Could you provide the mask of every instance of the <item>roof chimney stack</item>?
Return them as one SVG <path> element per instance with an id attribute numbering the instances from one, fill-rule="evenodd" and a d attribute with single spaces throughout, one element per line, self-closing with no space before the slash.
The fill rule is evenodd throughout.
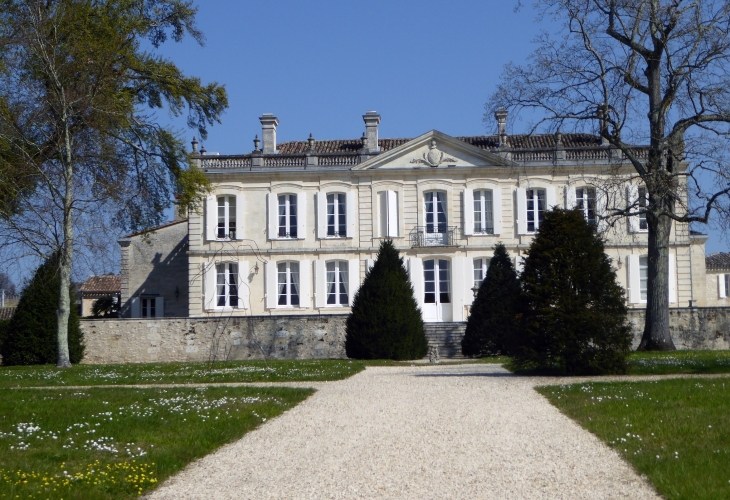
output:
<path id="1" fill-rule="evenodd" d="M 506 127 L 506 123 L 508 115 L 507 110 L 503 108 L 499 108 L 494 114 L 496 120 L 498 125 L 498 132 L 499 148 L 508 147 L 507 138 Z"/>
<path id="2" fill-rule="evenodd" d="M 276 134 L 276 130 L 279 123 L 278 119 L 272 113 L 265 113 L 259 118 L 262 125 L 262 131 L 263 153 L 266 154 L 272 154 L 277 153 Z"/>
<path id="3" fill-rule="evenodd" d="M 381 119 L 380 115 L 375 111 L 367 111 L 365 115 L 363 115 L 363 119 L 366 125 L 367 149 L 366 153 L 376 153 L 380 152 L 380 148 L 378 144 L 378 125 Z"/>

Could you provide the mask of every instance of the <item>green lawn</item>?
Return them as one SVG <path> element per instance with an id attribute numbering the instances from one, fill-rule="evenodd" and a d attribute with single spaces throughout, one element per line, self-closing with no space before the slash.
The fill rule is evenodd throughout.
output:
<path id="1" fill-rule="evenodd" d="M 662 352 L 634 352 L 629 355 L 629 373 L 637 375 L 644 374 L 668 374 L 683 373 L 698 374 L 721 373 L 730 373 L 730 351 L 684 351 Z"/>
<path id="2" fill-rule="evenodd" d="M 200 383 L 243 382 L 327 381 L 344 379 L 364 369 L 364 362 L 347 360 L 272 360 L 268 361 L 237 361 L 217 362 L 213 365 L 206 363 L 171 363 L 100 365 L 75 365 L 68 369 L 58 369 L 51 365 L 36 366 L 0 367 L 0 388 L 43 386 L 81 386 L 86 385 Z"/>
<path id="3" fill-rule="evenodd" d="M 3 390 L 0 399 L 0 498 L 61 499 L 123 499 L 136 497 L 151 489 L 193 460 L 204 456 L 224 444 L 234 441 L 267 420 L 275 417 L 308 397 L 314 391 L 307 389 L 277 388 L 217 388 L 124 389 L 120 388 L 93 388 L 82 390 Z"/>
<path id="4" fill-rule="evenodd" d="M 646 474 L 660 493 L 669 499 L 713 499 L 730 498 L 730 377 L 704 380 L 680 379 L 651 382 L 589 383 L 564 386 L 541 387 L 539 391 L 564 413 L 574 419 L 617 451 L 641 474 Z"/>

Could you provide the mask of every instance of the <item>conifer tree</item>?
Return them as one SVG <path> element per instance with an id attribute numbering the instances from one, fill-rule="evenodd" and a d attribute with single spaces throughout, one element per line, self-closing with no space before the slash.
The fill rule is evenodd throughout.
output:
<path id="1" fill-rule="evenodd" d="M 420 359 L 427 354 L 428 346 L 421 314 L 402 259 L 390 239 L 382 242 L 374 266 L 368 271 L 364 280 L 354 299 L 352 309 L 346 323 L 346 352 L 348 357 L 358 359 L 384 359 L 405 360 Z"/>
<path id="2" fill-rule="evenodd" d="M 519 365 L 556 369 L 567 374 L 590 373 L 624 373 L 631 339 L 623 290 L 616 281 L 616 275 L 604 250 L 604 244 L 591 225 L 586 222 L 580 211 L 556 209 L 546 214 L 530 247 L 521 278 L 521 322 L 515 359 Z"/>
<path id="3" fill-rule="evenodd" d="M 6 338 L 0 347 L 4 365 L 24 365 L 51 364 L 56 362 L 58 346 L 57 331 L 57 312 L 60 291 L 59 255 L 57 251 L 37 269 L 33 278 L 23 292 L 14 315 L 6 327 Z M 72 363 L 79 363 L 83 357 L 84 349 L 78 313 L 76 308 L 72 306 L 68 322 L 70 359 Z M 72 290 L 68 292 L 73 296 Z"/>
<path id="4" fill-rule="evenodd" d="M 465 335 L 462 341 L 462 352 L 465 356 L 480 357 L 503 355 L 508 355 L 510 351 L 509 343 L 513 341 L 515 328 L 515 317 L 518 312 L 519 284 L 515 270 L 508 253 L 503 243 L 498 243 L 495 247 L 494 255 L 489 264 L 486 277 L 482 282 L 471 309 L 467 324 Z"/>

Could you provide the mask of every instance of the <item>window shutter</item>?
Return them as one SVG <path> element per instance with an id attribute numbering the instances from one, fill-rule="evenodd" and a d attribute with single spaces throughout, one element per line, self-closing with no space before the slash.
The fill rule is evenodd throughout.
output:
<path id="1" fill-rule="evenodd" d="M 212 241 L 216 240 L 217 218 L 217 203 L 216 196 L 211 194 L 206 199 L 206 205 L 205 209 L 206 215 L 206 238 L 208 241 Z"/>
<path id="2" fill-rule="evenodd" d="M 140 298 L 138 297 L 133 297 L 131 300 L 131 305 L 130 309 L 131 309 L 130 313 L 132 318 L 140 318 L 141 316 L 141 311 Z"/>
<path id="3" fill-rule="evenodd" d="M 306 231 L 307 209 L 307 197 L 305 192 L 298 192 L 297 195 L 297 231 L 298 239 L 306 239 Z"/>
<path id="4" fill-rule="evenodd" d="M 387 191 L 387 237 L 398 237 L 399 232 L 398 217 L 398 196 L 396 191 Z"/>
<path id="5" fill-rule="evenodd" d="M 277 278 L 278 280 L 276 262 L 272 261 L 267 261 L 265 264 L 265 270 L 266 308 L 271 309 L 276 308 L 278 299 L 277 294 Z"/>
<path id="6" fill-rule="evenodd" d="M 724 280 L 725 276 L 724 274 L 719 274 L 718 277 L 718 284 L 719 298 L 725 298 L 727 297 L 727 293 L 725 279 Z"/>
<path id="7" fill-rule="evenodd" d="M 163 318 L 164 316 L 164 298 L 162 297 L 155 297 L 155 318 Z"/>
<path id="8" fill-rule="evenodd" d="M 352 307 L 355 295 L 359 289 L 361 283 L 360 280 L 360 259 L 352 259 L 348 261 L 348 295 L 349 303 L 350 307 Z"/>
<path id="9" fill-rule="evenodd" d="M 414 291 L 414 295 L 421 311 L 423 311 L 424 291 L 424 276 L 422 259 L 418 258 L 409 258 L 409 277 Z"/>
<path id="10" fill-rule="evenodd" d="M 676 272 L 676 268 L 675 255 L 670 252 L 668 258 L 669 256 L 669 271 L 668 275 L 669 281 L 669 303 L 677 303 L 677 293 Z"/>
<path id="11" fill-rule="evenodd" d="M 204 272 L 204 297 L 203 310 L 211 310 L 215 308 L 216 286 L 216 269 L 215 262 L 212 261 L 207 263 Z"/>
<path id="12" fill-rule="evenodd" d="M 373 259 L 367 259 L 367 261 L 366 266 L 367 264 L 366 271 L 368 271 L 368 272 L 373 268 L 375 260 Z"/>
<path id="13" fill-rule="evenodd" d="M 474 286 L 474 258 L 466 258 L 464 264 L 464 274 L 463 272 L 464 282 L 465 304 L 468 305 L 472 304 L 474 299 L 474 294 L 472 290 Z"/>
<path id="14" fill-rule="evenodd" d="M 632 185 L 627 187 L 627 206 L 629 207 L 638 202 L 638 186 Z M 639 217 L 640 216 L 637 215 L 628 217 L 629 221 L 629 231 L 633 233 L 639 232 L 640 224 Z M 637 210 L 638 206 L 633 208 L 633 210 Z"/>
<path id="15" fill-rule="evenodd" d="M 236 197 L 236 237 L 237 240 L 244 240 L 244 221 L 245 217 L 244 202 L 244 195 L 239 193 Z"/>
<path id="16" fill-rule="evenodd" d="M 323 239 L 327 237 L 327 197 L 326 193 L 322 192 L 318 192 L 316 195 L 317 201 L 317 238 Z"/>
<path id="17" fill-rule="evenodd" d="M 351 190 L 346 192 L 346 208 L 347 238 L 354 238 L 355 236 L 356 205 L 357 199 L 357 191 Z"/>
<path id="18" fill-rule="evenodd" d="M 324 260 L 315 260 L 315 308 L 322 308 L 326 306 L 326 265 Z"/>
<path id="19" fill-rule="evenodd" d="M 574 186 L 566 185 L 564 189 L 565 193 L 565 208 L 568 210 L 573 210 L 576 206 L 576 190 Z"/>
<path id="20" fill-rule="evenodd" d="M 640 256 L 636 255 L 630 255 L 626 258 L 628 259 L 629 289 L 629 302 L 633 304 L 638 304 L 642 303 L 641 298 L 641 285 L 639 263 Z"/>
<path id="21" fill-rule="evenodd" d="M 556 191 L 555 187 L 546 187 L 546 210 L 550 210 L 556 206 L 557 206 Z"/>
<path id="22" fill-rule="evenodd" d="M 526 190 L 523 188 L 516 188 L 517 204 L 517 231 L 519 235 L 523 235 L 527 234 L 527 217 Z"/>
<path id="23" fill-rule="evenodd" d="M 502 232 L 502 191 L 500 187 L 498 187 L 492 190 L 493 206 L 493 218 L 494 234 L 499 236 Z"/>
<path id="24" fill-rule="evenodd" d="M 463 235 L 469 236 L 474 234 L 474 210 L 473 189 L 465 189 L 462 194 L 463 204 L 463 221 L 464 225 L 463 230 Z"/>
<path id="25" fill-rule="evenodd" d="M 275 240 L 278 236 L 278 196 L 274 193 L 267 193 L 268 219 L 268 240 Z"/>
<path id="26" fill-rule="evenodd" d="M 516 256 L 514 260 L 515 270 L 518 275 L 523 272 L 524 266 L 524 262 L 523 257 L 519 256 Z"/>
<path id="27" fill-rule="evenodd" d="M 300 300 L 300 307 L 303 308 L 310 309 L 312 302 L 312 275 L 312 262 L 309 260 L 301 260 L 299 263 L 299 272 L 300 288 L 299 292 Z"/>
<path id="28" fill-rule="evenodd" d="M 465 263 L 466 259 L 462 257 L 453 257 L 451 263 L 452 270 L 451 275 L 452 303 L 452 321 L 463 321 L 467 318 L 464 317 L 464 308 L 466 299 L 464 287 L 459 285 L 459 277 L 463 277 L 465 273 Z"/>
<path id="29" fill-rule="evenodd" d="M 250 290 L 248 278 L 249 272 L 249 263 L 246 261 L 238 261 L 238 281 L 237 285 L 238 293 L 238 307 L 244 309 L 250 309 Z"/>

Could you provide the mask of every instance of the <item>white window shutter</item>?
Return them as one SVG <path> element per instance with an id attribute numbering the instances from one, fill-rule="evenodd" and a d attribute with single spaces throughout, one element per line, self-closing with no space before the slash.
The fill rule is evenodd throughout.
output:
<path id="1" fill-rule="evenodd" d="M 677 293 L 676 272 L 676 268 L 675 255 L 670 252 L 668 256 L 669 258 L 669 270 L 668 274 L 669 284 L 668 288 L 669 290 L 669 303 L 677 303 Z"/>
<path id="2" fill-rule="evenodd" d="M 466 258 L 464 265 L 464 276 L 463 274 L 465 293 L 465 304 L 472 304 L 474 299 L 474 295 L 472 289 L 474 286 L 474 258 Z"/>
<path id="3" fill-rule="evenodd" d="M 349 259 L 348 262 L 348 291 L 349 305 L 352 306 L 356 292 L 357 292 L 360 286 L 360 259 Z"/>
<path id="4" fill-rule="evenodd" d="M 245 216 L 244 195 L 239 193 L 236 197 L 236 229 L 236 240 L 244 240 L 244 224 Z"/>
<path id="5" fill-rule="evenodd" d="M 627 187 L 627 205 L 630 206 L 638 202 L 638 186 L 632 185 Z M 640 216 L 637 215 L 628 217 L 629 221 L 629 231 L 633 233 L 639 232 L 640 224 L 639 217 Z M 638 210 L 638 206 L 632 208 L 633 211 Z"/>
<path id="6" fill-rule="evenodd" d="M 265 264 L 265 283 L 266 295 L 265 306 L 269 309 L 277 308 L 278 296 L 278 275 L 276 262 L 272 261 L 267 261 Z"/>
<path id="7" fill-rule="evenodd" d="M 375 260 L 373 259 L 367 259 L 367 261 L 366 266 L 367 264 L 366 271 L 368 271 L 368 272 L 373 268 Z"/>
<path id="8" fill-rule="evenodd" d="M 351 190 L 346 192 L 346 208 L 347 238 L 355 238 L 355 222 L 357 215 L 356 211 L 357 203 L 357 191 Z"/>
<path id="9" fill-rule="evenodd" d="M 163 318 L 164 316 L 164 298 L 162 297 L 155 297 L 155 318 Z"/>
<path id="10" fill-rule="evenodd" d="M 463 235 L 469 236 L 474 234 L 474 210 L 473 189 L 465 189 L 462 194 L 463 204 L 463 221 L 464 225 L 463 230 Z"/>
<path id="11" fill-rule="evenodd" d="M 217 200 L 215 195 L 211 194 L 206 199 L 206 205 L 205 209 L 206 215 L 205 219 L 206 223 L 206 238 L 208 241 L 212 241 L 216 240 L 217 220 Z"/>
<path id="12" fill-rule="evenodd" d="M 573 210 L 576 206 L 576 190 L 574 186 L 566 185 L 564 189 L 565 193 L 565 208 L 568 210 Z"/>
<path id="13" fill-rule="evenodd" d="M 501 188 L 498 187 L 492 190 L 493 206 L 493 219 L 494 234 L 499 236 L 502 232 L 502 193 Z"/>
<path id="14" fill-rule="evenodd" d="M 305 192 L 298 192 L 297 195 L 297 231 L 298 239 L 306 239 L 306 231 L 307 209 L 307 197 Z"/>
<path id="15" fill-rule="evenodd" d="M 452 321 L 463 321 L 467 318 L 464 317 L 464 308 L 466 299 L 464 287 L 458 285 L 459 276 L 464 276 L 466 264 L 465 265 L 466 258 L 462 257 L 453 257 L 451 263 L 452 267 L 451 280 L 451 289 L 453 290 L 452 305 Z"/>
<path id="16" fill-rule="evenodd" d="M 299 263 L 299 276 L 300 284 L 299 289 L 300 307 L 308 309 L 311 308 L 312 300 L 312 262 L 309 260 L 301 260 Z"/>
<path id="17" fill-rule="evenodd" d="M 278 196 L 274 193 L 267 193 L 268 219 L 268 240 L 275 240 L 278 236 Z"/>
<path id="18" fill-rule="evenodd" d="M 208 262 L 204 270 L 204 299 L 203 310 L 210 310 L 214 309 L 216 302 L 216 278 L 217 280 L 215 262 Z"/>
<path id="19" fill-rule="evenodd" d="M 629 286 L 629 302 L 633 304 L 638 304 L 642 303 L 641 298 L 641 282 L 639 265 L 640 267 L 640 256 L 631 254 L 627 258 L 628 262 Z"/>
<path id="20" fill-rule="evenodd" d="M 515 264 L 515 270 L 518 275 L 523 272 L 524 266 L 524 261 L 522 256 L 517 256 L 513 259 L 515 259 L 514 266 Z"/>
<path id="21" fill-rule="evenodd" d="M 387 191 L 387 237 L 398 237 L 398 227 L 399 229 L 398 220 L 398 195 L 396 191 Z"/>
<path id="22" fill-rule="evenodd" d="M 314 268 L 315 270 L 315 308 L 322 308 L 326 306 L 326 264 L 324 260 L 316 260 Z"/>
<path id="23" fill-rule="evenodd" d="M 546 187 L 546 210 L 550 210 L 557 206 L 556 191 L 555 187 Z"/>
<path id="24" fill-rule="evenodd" d="M 523 188 L 516 188 L 517 204 L 517 230 L 518 234 L 523 235 L 527 234 L 527 215 L 526 190 Z"/>
<path id="25" fill-rule="evenodd" d="M 719 298 L 725 298 L 727 297 L 727 293 L 725 279 L 724 280 L 725 275 L 723 274 L 719 274 L 718 277 L 718 286 Z"/>
<path id="26" fill-rule="evenodd" d="M 419 258 L 409 258 L 409 277 L 414 291 L 414 295 L 421 311 L 423 311 L 424 295 L 424 280 L 423 261 Z"/>
<path id="27" fill-rule="evenodd" d="M 131 300 L 130 313 L 132 318 L 140 318 L 141 316 L 141 309 L 140 298 L 138 297 L 133 297 Z"/>
<path id="28" fill-rule="evenodd" d="M 317 238 L 323 239 L 327 237 L 327 197 L 326 193 L 322 192 L 318 192 L 316 196 L 317 200 Z"/>
<path id="29" fill-rule="evenodd" d="M 250 309 L 250 291 L 248 278 L 249 272 L 249 263 L 246 261 L 238 261 L 238 281 L 237 285 L 238 293 L 238 307 L 244 309 Z"/>

